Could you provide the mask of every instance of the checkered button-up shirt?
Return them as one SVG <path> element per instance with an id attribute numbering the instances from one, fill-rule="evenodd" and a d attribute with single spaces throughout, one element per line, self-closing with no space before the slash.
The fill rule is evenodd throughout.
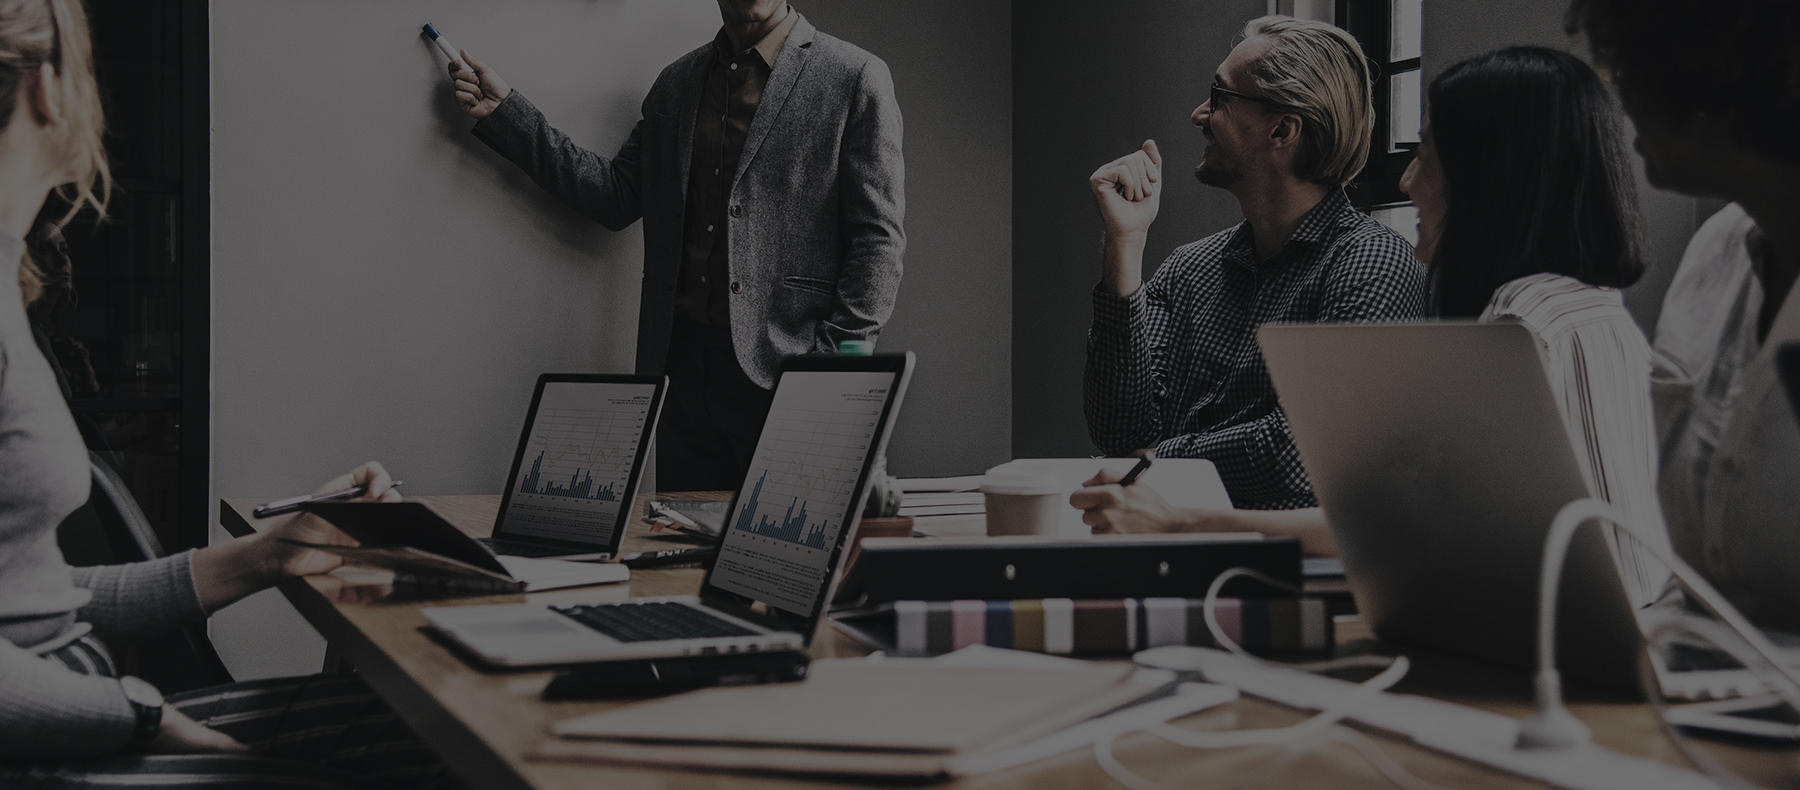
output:
<path id="1" fill-rule="evenodd" d="M 1128 297 L 1095 288 L 1084 385 L 1084 406 L 1090 437 L 1104 452 L 1115 456 L 1152 446 L 1159 456 L 1206 458 L 1215 464 L 1236 508 L 1287 509 L 1317 505 L 1256 341 L 1256 328 L 1271 322 L 1361 322 L 1414 319 L 1427 315 L 1427 272 L 1405 240 L 1351 207 L 1341 191 L 1332 191 L 1302 221 L 1286 245 L 1269 261 L 1258 263 L 1248 222 L 1175 250 L 1146 284 Z"/>

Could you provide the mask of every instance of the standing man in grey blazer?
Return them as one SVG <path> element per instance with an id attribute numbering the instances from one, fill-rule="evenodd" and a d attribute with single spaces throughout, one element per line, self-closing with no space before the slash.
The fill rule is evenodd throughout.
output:
<path id="1" fill-rule="evenodd" d="M 718 0 L 724 25 L 714 40 L 664 68 L 641 105 L 642 118 L 611 160 L 574 144 L 491 68 L 464 52 L 449 66 L 459 104 L 477 122 L 473 134 L 520 167 L 544 190 L 614 231 L 644 220 L 645 256 L 637 346 L 637 371 L 669 374 L 671 383 L 658 438 L 658 486 L 666 490 L 735 490 L 741 483 L 765 420 L 781 360 L 792 355 L 835 351 L 840 340 L 874 339 L 892 311 L 902 273 L 903 213 L 902 121 L 887 65 L 872 54 L 817 30 L 784 0 Z"/>

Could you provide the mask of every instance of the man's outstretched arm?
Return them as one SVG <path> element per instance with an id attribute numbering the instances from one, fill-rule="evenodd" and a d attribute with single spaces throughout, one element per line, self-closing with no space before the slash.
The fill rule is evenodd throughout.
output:
<path id="1" fill-rule="evenodd" d="M 640 137 L 645 123 L 640 120 L 617 155 L 610 160 L 578 146 L 556 128 L 521 94 L 513 90 L 494 70 L 462 51 L 463 59 L 449 62 L 455 96 L 464 112 L 478 121 L 472 132 L 486 144 L 521 168 L 536 184 L 566 204 L 612 230 L 621 230 L 641 217 L 639 170 Z"/>

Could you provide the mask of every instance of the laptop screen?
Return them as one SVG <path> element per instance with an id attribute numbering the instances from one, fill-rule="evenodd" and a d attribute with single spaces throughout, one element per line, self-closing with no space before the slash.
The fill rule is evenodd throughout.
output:
<path id="1" fill-rule="evenodd" d="M 661 406 L 661 377 L 557 375 L 541 376 L 515 459 L 494 535 L 498 537 L 519 537 L 613 551 L 624 525 L 642 468 L 647 443 Z"/>
<path id="2" fill-rule="evenodd" d="M 766 607 L 782 621 L 797 625 L 814 619 L 827 592 L 846 528 L 857 517 L 870 463 L 880 452 L 893 407 L 903 392 L 910 357 L 862 357 L 881 369 L 841 370 L 794 370 L 783 372 L 746 478 L 725 520 L 718 558 L 708 577 L 707 589 L 727 592 L 752 608 Z"/>

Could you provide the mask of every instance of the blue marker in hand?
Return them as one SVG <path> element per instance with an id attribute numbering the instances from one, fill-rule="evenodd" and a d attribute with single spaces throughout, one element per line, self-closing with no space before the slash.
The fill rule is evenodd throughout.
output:
<path id="1" fill-rule="evenodd" d="M 423 31 L 442 52 L 452 61 L 461 61 L 460 50 L 454 46 L 431 24 L 427 23 L 423 27 Z"/>

